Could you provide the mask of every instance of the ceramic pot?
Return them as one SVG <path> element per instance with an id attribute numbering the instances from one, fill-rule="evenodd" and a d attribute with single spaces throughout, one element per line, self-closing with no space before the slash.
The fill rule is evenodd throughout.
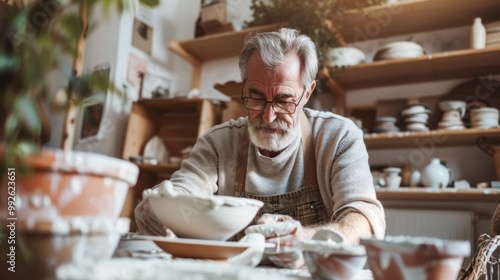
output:
<path id="1" fill-rule="evenodd" d="M 443 240 L 434 238 L 420 237 L 398 236 L 395 237 L 387 236 L 382 240 L 373 238 L 361 240 L 361 244 L 365 246 L 368 258 L 368 264 L 375 280 L 384 280 L 388 279 L 395 280 L 419 279 L 432 280 L 438 280 L 457 279 L 464 258 L 470 255 L 471 249 L 468 241 Z"/>
<path id="2" fill-rule="evenodd" d="M 439 158 L 433 158 L 429 164 L 422 169 L 421 174 L 421 181 L 424 187 L 437 188 L 444 188 L 449 185 L 450 179 L 450 170 L 443 165 L 441 163 Z"/>
<path id="3" fill-rule="evenodd" d="M 25 162 L 33 171 L 30 175 L 26 176 L 17 175 L 16 179 L 17 205 L 17 219 L 26 221 L 32 219 L 52 220 L 59 217 L 95 217 L 115 219 L 120 215 L 129 187 L 135 185 L 139 171 L 138 167 L 130 162 L 98 154 L 75 151 L 66 151 L 51 149 L 43 149 L 39 155 L 32 155 L 25 158 Z"/>

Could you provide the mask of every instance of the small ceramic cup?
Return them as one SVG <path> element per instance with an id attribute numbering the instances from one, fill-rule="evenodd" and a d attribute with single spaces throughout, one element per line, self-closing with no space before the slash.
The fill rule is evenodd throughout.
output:
<path id="1" fill-rule="evenodd" d="M 386 175 L 384 178 L 386 187 L 390 189 L 392 189 L 399 188 L 399 187 L 401 183 L 402 177 L 398 175 Z"/>

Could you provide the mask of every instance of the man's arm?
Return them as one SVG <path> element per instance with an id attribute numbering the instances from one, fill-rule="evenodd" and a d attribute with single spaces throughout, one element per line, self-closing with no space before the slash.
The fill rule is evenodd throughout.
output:
<path id="1" fill-rule="evenodd" d="M 310 227 L 304 227 L 304 234 L 303 239 L 306 240 L 311 239 L 315 232 L 320 229 L 331 229 L 339 231 L 343 233 L 347 239 L 348 242 L 354 244 L 359 244 L 360 238 L 364 238 L 373 236 L 373 231 L 368 221 L 362 214 L 355 212 L 350 212 L 337 222 L 332 222 L 318 226 Z"/>

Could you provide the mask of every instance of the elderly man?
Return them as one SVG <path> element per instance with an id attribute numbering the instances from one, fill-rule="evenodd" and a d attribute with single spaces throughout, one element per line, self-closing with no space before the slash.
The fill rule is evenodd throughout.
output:
<path id="1" fill-rule="evenodd" d="M 384 211 L 376 197 L 368 162 L 368 156 L 361 132 L 349 119 L 327 112 L 321 112 L 304 108 L 316 85 L 315 79 L 318 69 L 318 59 L 314 43 L 306 36 L 293 29 L 282 28 L 277 32 L 255 34 L 244 45 L 239 58 L 239 66 L 243 83 L 241 95 L 244 105 L 248 110 L 248 117 L 232 120 L 214 127 L 198 139 L 188 159 L 183 162 L 181 168 L 172 175 L 171 181 L 176 191 L 189 193 L 229 195 L 258 199 L 265 203 L 256 222 L 267 226 L 254 225 L 247 228 L 247 232 L 259 232 L 265 235 L 268 242 L 279 242 L 281 248 L 296 248 L 298 241 L 309 238 L 320 228 L 329 228 L 342 232 L 352 244 L 359 242 L 359 238 L 372 236 L 383 237 L 385 229 Z M 146 234 L 167 235 L 170 231 L 159 223 L 152 213 L 147 202 L 141 202 L 135 212 L 139 230 Z M 270 258 L 277 266 L 296 267 L 303 264 L 302 254 L 290 249 L 288 253 L 274 255 Z"/>

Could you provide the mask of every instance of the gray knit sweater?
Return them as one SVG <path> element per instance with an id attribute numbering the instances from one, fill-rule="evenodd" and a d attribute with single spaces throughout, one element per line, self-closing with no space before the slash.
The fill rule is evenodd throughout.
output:
<path id="1" fill-rule="evenodd" d="M 368 162 L 368 156 L 361 132 L 351 120 L 329 112 L 321 112 L 305 108 L 304 110 L 311 124 L 317 165 L 317 178 L 323 200 L 332 222 L 352 211 L 363 214 L 368 220 L 376 236 L 383 237 L 385 230 L 385 221 L 383 207 L 376 197 Z M 213 127 L 198 139 L 188 159 L 182 161 L 181 168 L 172 175 L 171 180 L 176 191 L 209 195 L 217 192 L 220 195 L 233 195 L 238 157 L 242 135 L 247 126 L 248 118 L 238 118 Z M 261 155 L 256 147 L 250 143 L 250 149 L 245 191 L 262 195 L 280 194 L 298 189 L 304 185 L 304 156 L 299 132 L 297 139 L 277 156 L 272 159 Z"/>

